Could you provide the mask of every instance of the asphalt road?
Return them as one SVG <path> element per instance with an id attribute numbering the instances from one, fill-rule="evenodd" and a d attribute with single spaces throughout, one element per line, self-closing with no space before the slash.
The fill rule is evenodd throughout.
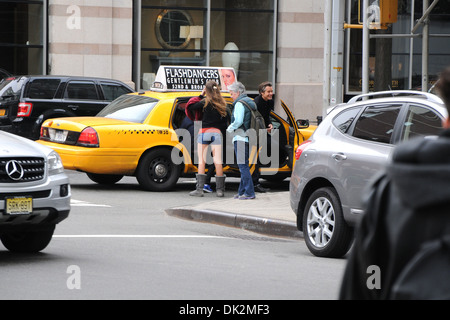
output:
<path id="1" fill-rule="evenodd" d="M 229 300 L 273 299 L 277 300 L 326 299 L 336 299 L 346 259 L 322 259 L 312 256 L 307 249 L 303 240 L 269 237 L 234 228 L 179 219 L 165 214 L 165 208 L 198 203 L 206 199 L 188 196 L 195 183 L 191 180 L 180 182 L 174 192 L 156 193 L 142 191 L 134 178 L 125 178 L 117 185 L 110 187 L 100 186 L 92 182 L 83 174 L 69 171 L 72 188 L 72 210 L 69 218 L 58 225 L 52 243 L 41 253 L 32 255 L 24 254 L 12 254 L 0 246 L 0 267 L 1 271 L 0 300 L 19 299 L 100 299 Z M 227 190 L 237 188 L 237 183 L 227 185 Z"/>

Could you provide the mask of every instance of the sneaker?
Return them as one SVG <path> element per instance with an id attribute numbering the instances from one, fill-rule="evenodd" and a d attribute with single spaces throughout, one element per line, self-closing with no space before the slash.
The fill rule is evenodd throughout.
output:
<path id="1" fill-rule="evenodd" d="M 208 184 L 204 184 L 203 191 L 208 193 L 212 193 L 213 191 L 210 185 Z"/>
<path id="2" fill-rule="evenodd" d="M 239 200 L 246 200 L 255 199 L 255 198 L 254 194 L 253 196 L 241 195 L 243 196 L 239 196 Z"/>
<path id="3" fill-rule="evenodd" d="M 237 194 L 235 195 L 234 195 L 233 199 L 238 199 L 242 196 L 238 194 Z"/>
<path id="4" fill-rule="evenodd" d="M 254 186 L 254 190 L 257 192 L 262 193 L 264 193 L 270 190 L 269 188 L 264 188 L 261 184 L 257 184 L 259 185 Z"/>

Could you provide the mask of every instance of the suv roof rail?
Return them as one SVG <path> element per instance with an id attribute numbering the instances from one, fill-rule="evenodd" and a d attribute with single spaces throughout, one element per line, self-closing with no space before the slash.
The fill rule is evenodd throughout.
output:
<path id="1" fill-rule="evenodd" d="M 396 90 L 392 91 L 385 91 L 375 92 L 364 94 L 358 95 L 350 99 L 348 103 L 355 103 L 355 102 L 364 100 L 364 98 L 374 98 L 382 96 L 413 96 L 422 98 L 426 98 L 425 99 L 433 102 L 442 104 L 443 102 L 439 97 L 433 94 L 426 92 L 410 90 Z"/>

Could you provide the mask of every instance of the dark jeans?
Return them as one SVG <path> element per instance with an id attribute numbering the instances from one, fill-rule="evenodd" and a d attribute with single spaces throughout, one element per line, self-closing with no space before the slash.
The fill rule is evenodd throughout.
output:
<path id="1" fill-rule="evenodd" d="M 251 174 L 249 168 L 249 143 L 241 141 L 234 141 L 234 147 L 238 166 L 240 171 L 241 177 L 238 191 L 238 195 L 242 196 L 243 195 L 251 197 L 255 195 L 254 187 Z"/>
<path id="2" fill-rule="evenodd" d="M 259 184 L 260 172 L 261 162 L 260 164 L 259 157 L 255 165 L 255 169 L 252 175 L 252 179 L 254 186 L 258 185 Z M 272 156 L 271 155 L 272 142 L 271 137 L 267 132 L 267 136 L 266 145 L 263 145 L 263 149 L 261 149 L 260 154 L 263 150 L 268 153 L 266 153 L 267 157 L 268 157 Z"/>

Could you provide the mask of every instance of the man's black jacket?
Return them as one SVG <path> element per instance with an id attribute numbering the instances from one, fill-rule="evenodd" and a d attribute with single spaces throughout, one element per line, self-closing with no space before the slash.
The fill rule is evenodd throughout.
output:
<path id="1" fill-rule="evenodd" d="M 392 299 L 392 286 L 403 268 L 419 249 L 422 244 L 426 241 L 439 238 L 446 234 L 450 234 L 450 130 L 446 130 L 437 138 L 427 138 L 413 139 L 398 146 L 395 150 L 391 162 L 383 173 L 376 177 L 365 194 L 364 205 L 364 214 L 356 232 L 355 242 L 349 257 L 340 292 L 340 299 Z M 378 266 L 380 273 L 381 285 L 380 289 L 368 287 L 368 280 L 372 273 L 370 266 Z M 450 279 L 441 279 L 448 283 Z"/>

